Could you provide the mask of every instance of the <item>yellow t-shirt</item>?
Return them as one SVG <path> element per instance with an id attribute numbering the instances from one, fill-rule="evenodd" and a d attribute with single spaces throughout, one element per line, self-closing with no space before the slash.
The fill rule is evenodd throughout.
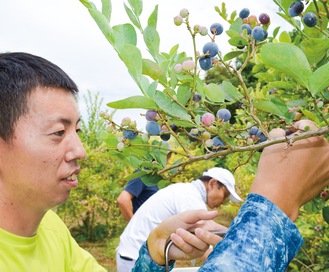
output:
<path id="1" fill-rule="evenodd" d="M 103 272 L 107 270 L 99 265 L 92 255 L 80 247 L 73 238 L 63 221 L 52 211 L 48 211 L 44 217 L 38 229 L 37 234 L 33 237 L 23 237 L 12 234 L 0 228 L 0 272 L 7 272 L 75 272 L 73 271 L 82 272 Z"/>

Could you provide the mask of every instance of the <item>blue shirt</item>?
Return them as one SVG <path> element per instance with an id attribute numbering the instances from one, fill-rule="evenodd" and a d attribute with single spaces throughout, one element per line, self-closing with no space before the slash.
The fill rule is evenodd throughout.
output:
<path id="1" fill-rule="evenodd" d="M 249 194 L 246 201 L 242 206 L 237 216 L 232 222 L 224 239 L 218 243 L 206 261 L 198 271 L 203 272 L 225 272 L 229 271 L 240 272 L 269 271 L 284 272 L 293 258 L 297 253 L 303 242 L 302 236 L 295 225 L 285 213 L 275 205 L 267 199 L 260 195 L 254 194 Z M 165 268 L 154 263 L 151 259 L 145 244 L 141 247 L 139 258 L 135 265 L 134 272 L 150 271 L 157 272 L 165 271 Z"/>
<path id="2" fill-rule="evenodd" d="M 156 185 L 152 186 L 146 186 L 141 179 L 142 178 L 135 178 L 137 179 L 130 180 L 126 186 L 125 186 L 124 190 L 128 192 L 134 196 L 132 200 L 133 209 L 133 213 L 135 213 L 142 204 L 151 196 L 158 191 L 158 187 Z"/>

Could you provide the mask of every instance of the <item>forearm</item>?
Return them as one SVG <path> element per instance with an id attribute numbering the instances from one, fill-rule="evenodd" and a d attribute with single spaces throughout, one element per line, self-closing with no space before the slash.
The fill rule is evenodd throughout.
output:
<path id="1" fill-rule="evenodd" d="M 206 262 L 199 271 L 215 272 L 226 271 L 241 271 L 245 272 L 258 271 L 285 271 L 289 263 L 296 254 L 303 242 L 302 238 L 297 228 L 285 213 L 267 199 L 260 195 L 250 194 L 248 198 L 241 208 L 239 213 L 232 223 L 226 236 L 215 248 L 209 256 Z"/>

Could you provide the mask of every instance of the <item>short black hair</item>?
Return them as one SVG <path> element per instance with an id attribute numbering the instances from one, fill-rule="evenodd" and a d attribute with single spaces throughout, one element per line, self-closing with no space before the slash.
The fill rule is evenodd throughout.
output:
<path id="1" fill-rule="evenodd" d="M 76 96 L 78 92 L 78 87 L 74 82 L 61 68 L 49 61 L 41 57 L 27 53 L 19 52 L 14 52 L 12 53 L 1 53 L 0 56 L 0 137 L 6 141 L 13 137 L 15 126 L 19 118 L 23 115 L 27 114 L 28 110 L 28 99 L 31 93 L 38 87 L 49 87 L 62 88 Z"/>

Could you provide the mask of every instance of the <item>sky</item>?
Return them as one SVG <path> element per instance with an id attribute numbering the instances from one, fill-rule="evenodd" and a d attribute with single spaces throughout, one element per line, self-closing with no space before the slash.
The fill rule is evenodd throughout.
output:
<path id="1" fill-rule="evenodd" d="M 112 111 L 104 104 L 135 95 L 141 95 L 140 91 L 128 73 L 126 68 L 101 32 L 84 6 L 77 0 L 0 0 L 0 52 L 17 51 L 26 52 L 44 57 L 61 67 L 77 84 L 80 90 L 80 108 L 82 117 L 86 117 L 86 109 L 83 98 L 89 89 L 92 93 L 98 93 L 104 101 L 102 109 Z M 158 31 L 160 35 L 160 50 L 166 52 L 176 44 L 180 44 L 180 51 L 185 51 L 191 55 L 192 51 L 191 39 L 186 29 L 182 26 L 178 27 L 173 24 L 173 17 L 177 15 L 182 8 L 188 8 L 190 15 L 190 21 L 192 26 L 197 24 L 209 27 L 214 22 L 222 23 L 225 31 L 228 27 L 215 11 L 214 6 L 220 6 L 223 1 L 203 0 L 145 0 L 141 19 L 144 24 L 156 5 L 159 4 Z M 277 26 L 285 23 L 277 14 L 277 6 L 270 0 L 234 0 L 226 1 L 227 9 L 229 14 L 235 10 L 239 11 L 246 7 L 250 9 L 251 13 L 257 16 L 264 11 L 271 16 L 272 23 L 269 32 Z M 117 0 L 112 0 L 112 25 L 124 23 L 129 21 L 122 4 L 129 1 Z M 139 115 L 146 110 L 121 110 L 115 113 L 114 120 L 120 122 L 123 117 L 129 116 L 138 123 L 137 128 L 142 129 L 145 125 L 145 118 Z M 221 51 L 229 50 L 224 34 L 215 39 Z M 201 36 L 196 42 L 200 51 L 207 38 Z M 95 4 L 100 8 L 100 0 L 94 0 Z"/>

